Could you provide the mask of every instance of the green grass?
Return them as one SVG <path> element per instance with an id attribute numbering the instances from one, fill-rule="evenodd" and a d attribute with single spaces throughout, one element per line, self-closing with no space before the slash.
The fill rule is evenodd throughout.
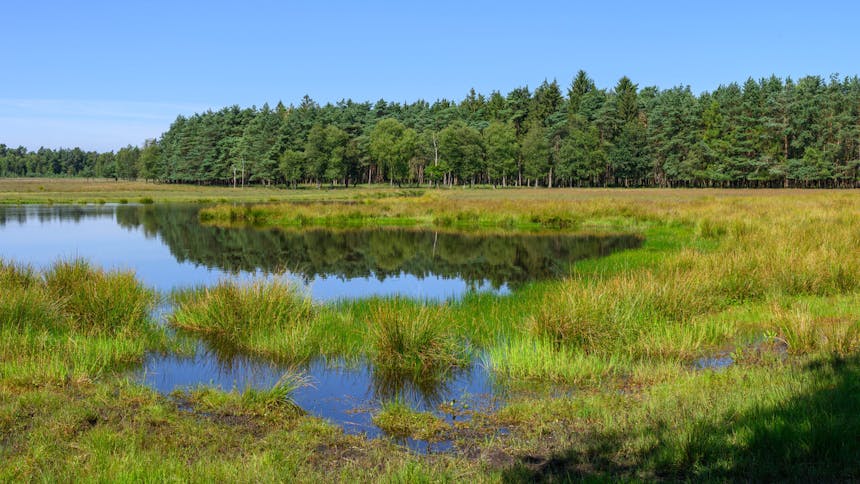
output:
<path id="1" fill-rule="evenodd" d="M 450 373 L 455 368 L 469 363 L 469 353 L 462 341 L 457 341 L 457 331 L 455 325 L 445 319 L 445 314 L 442 309 L 421 305 L 397 299 L 381 301 L 373 310 L 368 321 L 369 332 L 370 360 L 377 370 L 390 373 L 402 373 L 422 377 L 431 377 L 438 378 Z"/>
<path id="2" fill-rule="evenodd" d="M 388 435 L 397 438 L 411 438 L 435 442 L 441 440 L 450 428 L 443 420 L 429 412 L 416 412 L 403 402 L 398 400 L 394 400 L 384 403 L 382 407 L 373 417 L 373 422 Z"/>
<path id="3" fill-rule="evenodd" d="M 224 284 L 177 295 L 173 326 L 226 343 L 239 352 L 298 363 L 319 357 L 368 358 L 376 371 L 419 375 L 456 370 L 480 354 L 495 383 L 510 392 L 501 408 L 450 427 L 397 401 L 385 403 L 373 420 L 391 436 L 454 439 L 459 453 L 421 458 L 387 442 L 343 435 L 336 427 L 300 413 L 288 402 L 295 380 L 268 389 L 225 392 L 203 387 L 171 400 L 116 376 L 150 352 L 176 348 L 179 342 L 139 316 L 152 297 L 122 273 L 109 273 L 70 261 L 41 272 L 0 262 L 0 480 L 92 480 L 107 474 L 116 479 L 278 480 L 287 475 L 302 480 L 442 480 L 487 482 L 589 480 L 856 480 L 860 475 L 860 309 L 860 198 L 854 192 L 505 190 L 503 198 L 489 190 L 430 191 L 412 194 L 360 190 L 322 193 L 354 203 L 312 203 L 250 208 L 262 225 L 334 223 L 342 219 L 361 224 L 414 223 L 434 226 L 553 230 L 632 231 L 645 236 L 643 247 L 573 264 L 569 278 L 527 284 L 510 295 L 474 294 L 442 305 L 381 298 L 313 305 L 291 286 L 276 283 Z M 698 357 L 731 356 L 733 363 L 725 369 L 698 369 Z M 126 194 L 132 201 L 151 194 Z"/>
<path id="4" fill-rule="evenodd" d="M 535 469 L 523 465 L 509 472 L 524 479 L 539 476 L 561 479 L 585 476 L 611 478 L 719 480 L 745 478 L 769 480 L 845 479 L 858 475 L 857 443 L 850 443 L 850 435 L 857 430 L 860 420 L 851 414 L 858 404 L 856 373 L 860 367 L 855 359 L 835 359 L 809 361 L 774 367 L 735 367 L 722 371 L 681 371 L 671 379 L 636 392 L 586 393 L 572 399 L 527 399 L 510 405 L 497 416 L 510 424 L 531 427 L 534 440 L 543 433 L 557 437 L 555 450 L 545 449 L 555 466 Z M 583 433 L 578 435 L 557 431 L 559 421 L 565 421 L 565 428 L 583 428 Z"/>
<path id="5" fill-rule="evenodd" d="M 615 357 L 603 357 L 589 355 L 582 351 L 560 346 L 548 339 L 524 337 L 501 342 L 487 350 L 485 364 L 487 368 L 503 381 L 527 381 L 545 383 L 561 383 L 566 385 L 597 384 L 619 372 L 619 363 Z"/>
<path id="6" fill-rule="evenodd" d="M 32 269 L 0 262 L 0 290 L 4 296 L 0 300 L 0 379 L 22 385 L 53 384 L 72 380 L 79 381 L 100 378 L 111 371 L 139 363 L 149 351 L 180 350 L 182 345 L 172 342 L 164 329 L 157 326 L 149 317 L 157 297 L 127 272 L 108 272 L 94 268 L 82 260 L 59 261 L 39 274 Z"/>
<path id="7" fill-rule="evenodd" d="M 52 299 L 58 301 L 63 311 L 69 318 L 69 322 L 76 331 L 87 333 L 114 334 L 135 329 L 144 329 L 151 325 L 150 314 L 156 301 L 155 293 L 141 284 L 131 272 L 107 272 L 91 267 L 87 262 L 80 259 L 56 262 L 43 275 L 45 289 Z"/>
<path id="8" fill-rule="evenodd" d="M 300 293 L 296 286 L 287 282 L 258 280 L 246 284 L 227 281 L 222 281 L 212 287 L 205 287 L 178 292 L 173 295 L 175 309 L 168 319 L 171 325 L 182 330 L 204 334 L 217 344 L 254 354 L 271 356 L 283 361 L 299 362 L 308 360 L 316 354 L 313 346 L 309 344 L 311 322 L 316 311 L 308 297 Z"/>
<path id="9" fill-rule="evenodd" d="M 179 399 L 191 405 L 198 411 L 223 415 L 244 415 L 277 419 L 290 418 L 305 414 L 304 410 L 299 407 L 292 398 L 292 394 L 300 388 L 311 384 L 310 380 L 299 371 L 291 371 L 284 374 L 272 387 L 267 389 L 247 388 L 240 392 L 236 391 L 225 392 L 209 387 L 200 387 L 184 393 L 180 392 L 176 395 Z"/>

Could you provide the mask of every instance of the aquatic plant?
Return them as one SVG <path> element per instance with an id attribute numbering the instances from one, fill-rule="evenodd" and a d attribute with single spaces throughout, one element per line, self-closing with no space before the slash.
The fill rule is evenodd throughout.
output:
<path id="1" fill-rule="evenodd" d="M 39 273 L 28 268 L 0 263 L 0 379 L 21 384 L 40 384 L 70 380 L 89 380 L 140 362 L 147 351 L 157 351 L 175 347 L 162 329 L 153 322 L 150 316 L 156 297 L 153 292 L 146 288 L 129 273 L 104 271 L 81 260 L 58 261 Z"/>
<path id="2" fill-rule="evenodd" d="M 298 406 L 292 396 L 295 391 L 311 384 L 311 379 L 298 369 L 290 369 L 285 372 L 275 384 L 268 388 L 249 387 L 242 390 L 223 391 L 207 386 L 202 386 L 186 392 L 179 392 L 179 397 L 187 401 L 201 411 L 206 412 L 215 412 L 221 414 L 243 414 L 266 417 L 293 417 L 302 415 L 306 412 Z"/>

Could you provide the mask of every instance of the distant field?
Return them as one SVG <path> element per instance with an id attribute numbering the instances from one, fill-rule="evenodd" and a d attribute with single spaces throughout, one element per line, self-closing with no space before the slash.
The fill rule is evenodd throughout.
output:
<path id="1" fill-rule="evenodd" d="M 0 178 L 0 204 L 64 203 L 137 203 L 144 199 L 150 199 L 155 202 L 226 202 L 230 201 L 265 202 L 293 200 L 357 199 L 383 197 L 416 190 L 432 193 L 443 194 L 445 198 L 468 201 L 517 200 L 572 201 L 605 198 L 609 196 L 615 199 L 640 199 L 644 201 L 684 201 L 726 197 L 769 196 L 784 197 L 794 194 L 822 192 L 817 190 L 721 189 L 641 189 L 595 188 L 575 189 L 515 188 L 494 189 L 490 187 L 440 189 L 406 186 L 399 188 L 388 185 L 360 186 L 347 189 L 309 186 L 298 189 L 252 186 L 241 188 L 158 183 L 141 181 L 116 181 L 112 179 L 54 178 Z"/>
<path id="2" fill-rule="evenodd" d="M 0 203 L 8 204 L 25 203 L 117 203 L 122 202 L 137 203 L 146 198 L 156 202 L 274 201 L 287 199 L 318 198 L 322 192 L 326 197 L 337 197 L 352 196 L 353 190 L 323 190 L 311 189 L 289 190 L 254 186 L 241 188 L 167 184 L 139 181 L 115 181 L 111 179 L 84 179 L 16 178 L 0 178 Z"/>

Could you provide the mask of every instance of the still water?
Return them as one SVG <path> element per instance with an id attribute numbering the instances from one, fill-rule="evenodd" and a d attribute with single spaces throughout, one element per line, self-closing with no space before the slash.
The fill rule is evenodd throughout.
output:
<path id="1" fill-rule="evenodd" d="M 584 236 L 553 234 L 489 235 L 409 229 L 290 230 L 210 227 L 198 223 L 199 205 L 62 205 L 54 206 L 0 206 L 0 257 L 44 268 L 59 259 L 81 257 L 107 269 L 132 269 L 140 280 L 165 294 L 176 288 L 213 284 L 225 278 L 246 280 L 258 277 L 286 277 L 301 284 L 314 301 L 394 295 L 431 300 L 458 298 L 475 291 L 510 292 L 531 281 L 565 276 L 575 260 L 602 256 L 642 244 L 636 236 Z M 314 384 L 296 391 L 295 400 L 306 411 L 341 424 L 346 431 L 378 435 L 379 430 L 371 424 L 371 415 L 381 402 L 396 397 L 421 410 L 431 411 L 451 421 L 456 417 L 440 410 L 439 403 L 458 402 L 471 408 L 492 408 L 502 396 L 479 361 L 443 381 L 417 382 L 381 375 L 365 362 L 317 361 L 302 369 Z M 226 355 L 201 340 L 195 357 L 152 355 L 145 361 L 135 378 L 163 393 L 200 384 L 218 386 L 226 390 L 272 386 L 287 369 L 241 355 Z M 414 448 L 427 450 L 427 443 L 408 441 Z"/>
<path id="2" fill-rule="evenodd" d="M 527 282 L 561 276 L 568 273 L 570 262 L 640 245 L 640 239 L 633 236 L 507 235 L 484 235 L 405 229 L 299 230 L 205 227 L 198 222 L 198 205 L 87 205 L 60 205 L 56 206 L 0 206 L 0 257 L 43 267 L 61 258 L 84 257 L 100 267 L 132 269 L 145 284 L 164 292 L 181 287 L 214 283 L 223 278 L 250 278 L 270 274 L 284 274 L 302 284 L 314 300 L 392 295 L 426 299 L 451 299 L 473 291 L 508 292 Z"/>

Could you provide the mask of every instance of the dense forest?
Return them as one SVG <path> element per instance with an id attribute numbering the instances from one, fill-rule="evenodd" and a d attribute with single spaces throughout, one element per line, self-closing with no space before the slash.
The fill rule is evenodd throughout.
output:
<path id="1" fill-rule="evenodd" d="M 231 107 L 178 118 L 160 138 L 105 154 L 71 149 L 29 151 L 0 145 L 0 176 L 70 176 L 140 178 L 161 182 L 232 185 L 271 184 L 294 186 L 306 184 L 347 186 L 360 183 L 460 185 L 599 186 L 860 187 L 860 78 L 807 76 L 796 81 L 774 77 L 726 85 L 697 96 L 687 87 L 641 88 L 625 76 L 611 89 L 599 89 L 582 70 L 565 90 L 555 81 L 545 81 L 532 92 L 524 86 L 504 95 L 496 90 L 487 96 L 471 90 L 461 102 L 441 99 L 431 104 L 423 100 L 408 104 L 383 101 L 359 103 L 347 100 L 321 106 L 305 95 L 298 106 Z"/>

